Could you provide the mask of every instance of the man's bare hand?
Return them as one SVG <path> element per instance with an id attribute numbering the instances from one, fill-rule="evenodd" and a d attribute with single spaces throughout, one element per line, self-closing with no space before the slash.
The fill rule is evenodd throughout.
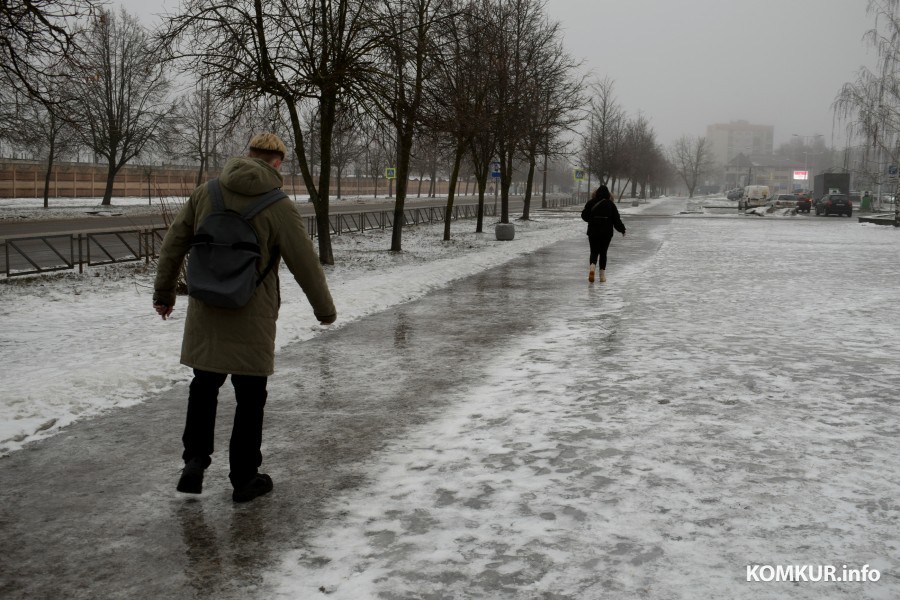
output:
<path id="1" fill-rule="evenodd" d="M 163 320 L 167 320 L 165 319 L 172 314 L 174 307 L 162 304 L 155 303 L 153 306 L 157 313 L 157 314 L 161 316 Z"/>

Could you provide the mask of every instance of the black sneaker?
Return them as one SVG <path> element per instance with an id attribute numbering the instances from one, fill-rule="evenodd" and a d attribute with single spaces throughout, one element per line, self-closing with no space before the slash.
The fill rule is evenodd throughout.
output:
<path id="1" fill-rule="evenodd" d="M 252 500 L 257 497 L 267 494 L 273 489 L 273 482 L 270 476 L 266 474 L 256 474 L 251 480 L 242 486 L 234 490 L 232 496 L 234 502 L 247 502 Z"/>
<path id="2" fill-rule="evenodd" d="M 202 491 L 202 484 L 205 470 L 205 466 L 202 459 L 194 458 L 186 463 L 176 488 L 178 492 L 194 494 L 200 494 Z"/>

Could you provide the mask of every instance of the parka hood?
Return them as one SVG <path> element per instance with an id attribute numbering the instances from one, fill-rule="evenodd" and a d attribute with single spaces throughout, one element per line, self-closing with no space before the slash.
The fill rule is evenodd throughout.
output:
<path id="1" fill-rule="evenodd" d="M 245 157 L 234 157 L 227 161 L 219 178 L 220 183 L 229 190 L 238 194 L 249 196 L 254 196 L 264 194 L 276 188 L 281 188 L 283 184 L 283 177 L 277 170 L 261 159 Z"/>

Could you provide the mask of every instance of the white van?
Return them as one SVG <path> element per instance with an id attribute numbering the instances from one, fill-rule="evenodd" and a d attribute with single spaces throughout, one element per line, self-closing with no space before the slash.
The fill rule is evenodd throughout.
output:
<path id="1" fill-rule="evenodd" d="M 752 185 L 744 187 L 744 191 L 743 201 L 745 207 L 751 207 L 764 206 L 766 203 L 769 196 L 769 187 L 764 185 Z"/>

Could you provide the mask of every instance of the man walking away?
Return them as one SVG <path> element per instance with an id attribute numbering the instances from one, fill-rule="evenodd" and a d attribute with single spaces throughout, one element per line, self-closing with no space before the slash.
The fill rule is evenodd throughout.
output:
<path id="1" fill-rule="evenodd" d="M 234 502 L 246 502 L 271 491 L 274 485 L 269 475 L 257 472 L 262 462 L 261 446 L 264 409 L 267 397 L 267 377 L 273 373 L 276 324 L 280 302 L 278 267 L 281 259 L 306 295 L 316 317 L 323 324 L 334 323 L 336 312 L 322 268 L 296 207 L 285 195 L 249 219 L 258 241 L 257 285 L 245 305 L 236 308 L 217 306 L 193 296 L 189 297 L 180 359 L 182 364 L 192 368 L 194 376 L 190 386 L 185 427 L 182 439 L 184 468 L 176 489 L 182 493 L 201 494 L 204 472 L 212 460 L 218 391 L 230 374 L 237 404 L 229 448 L 230 478 Z M 218 179 L 218 192 L 223 208 L 246 216 L 265 197 L 282 186 L 283 180 L 279 170 L 287 150 L 282 140 L 272 133 L 262 133 L 251 138 L 247 156 L 229 159 Z M 195 235 L 206 218 L 217 211 L 208 182 L 196 188 L 168 230 L 160 250 L 153 302 L 156 311 L 164 320 L 172 313 L 176 299 L 175 286 L 185 257 L 194 245 L 201 243 Z"/>

